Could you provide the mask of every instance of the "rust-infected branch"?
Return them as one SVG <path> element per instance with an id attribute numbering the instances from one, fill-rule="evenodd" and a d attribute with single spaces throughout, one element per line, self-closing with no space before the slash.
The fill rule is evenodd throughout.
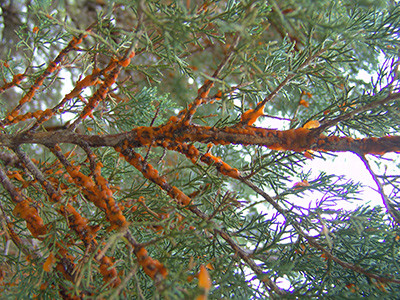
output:
<path id="1" fill-rule="evenodd" d="M 285 87 L 297 74 L 296 72 L 292 72 L 287 75 L 284 80 L 280 82 L 280 83 L 263 101 L 259 102 L 255 108 L 249 110 L 242 114 L 241 121 L 237 124 L 241 126 L 250 125 L 255 122 L 256 119 L 263 114 L 264 107 L 266 103 L 271 101 L 277 96 L 281 89 Z M 327 48 L 323 48 L 318 51 L 312 55 L 307 58 L 298 68 L 298 71 L 308 66 L 317 58 L 323 53 L 329 49 Z"/>
<path id="2" fill-rule="evenodd" d="M 315 138 L 313 130 L 302 128 L 286 130 L 277 130 L 254 127 L 241 128 L 237 127 L 229 127 L 219 128 L 204 126 L 191 125 L 183 127 L 172 124 L 167 124 L 159 127 L 139 127 L 127 132 L 111 135 L 84 135 L 66 130 L 47 132 L 23 133 L 10 135 L 6 134 L 0 134 L 0 146 L 14 148 L 23 144 L 41 144 L 49 146 L 61 143 L 66 143 L 80 145 L 87 145 L 91 147 L 114 147 L 128 140 L 131 147 L 140 147 L 152 145 L 161 146 L 165 140 L 175 141 L 180 143 L 189 142 L 211 143 L 224 145 L 229 144 L 254 145 L 267 147 L 274 150 L 290 150 L 300 152 L 308 150 L 338 152 L 352 152 L 366 154 L 381 154 L 400 151 L 400 136 L 392 136 L 355 139 L 348 137 L 326 136 L 322 134 Z"/>

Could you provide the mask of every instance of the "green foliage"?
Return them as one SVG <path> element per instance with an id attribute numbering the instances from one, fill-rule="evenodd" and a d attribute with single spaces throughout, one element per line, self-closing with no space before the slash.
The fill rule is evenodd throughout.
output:
<path id="1" fill-rule="evenodd" d="M 306 170 L 308 159 L 301 153 L 278 151 L 255 145 L 216 145 L 209 149 L 205 144 L 193 143 L 203 155 L 208 151 L 242 173 L 242 178 L 237 180 L 217 172 L 216 164 L 207 165 L 199 160 L 194 163 L 183 154 L 157 145 L 148 145 L 135 148 L 169 183 L 192 197 L 194 207 L 202 212 L 205 217 L 177 204 L 168 194 L 125 160 L 111 147 L 98 147 L 91 150 L 103 164 L 101 174 L 108 182 L 129 224 L 129 230 L 139 245 L 143 245 L 151 257 L 165 265 L 169 275 L 160 282 L 146 275 L 135 254 L 135 246 L 118 230 L 108 231 L 109 223 L 103 211 L 87 200 L 82 189 L 68 179 L 65 171 L 55 174 L 57 160 L 46 147 L 30 143 L 23 148 L 49 181 L 57 177 L 57 189 L 63 190 L 62 203 L 69 203 L 88 219 L 89 226 L 98 226 L 98 244 L 91 251 L 70 228 L 69 221 L 57 212 L 62 204 L 54 203 L 23 164 L 12 163 L 5 157 L 13 152 L 2 145 L 0 162 L 19 192 L 32 200 L 32 205 L 37 206 L 48 231 L 42 241 L 32 238 L 25 221 L 12 215 L 15 205 L 6 188 L 0 190 L 2 230 L 0 287 L 3 297 L 56 299 L 80 293 L 84 298 L 141 299 L 194 299 L 204 292 L 196 277 L 202 264 L 208 267 L 212 284 L 208 299 L 264 299 L 272 296 L 292 299 L 325 297 L 341 299 L 365 297 L 394 299 L 399 293 L 400 239 L 399 226 L 399 195 L 398 156 L 366 158 L 370 161 L 379 161 L 379 169 L 366 164 L 382 198 L 382 206 L 372 207 L 365 204 L 348 208 L 347 204 L 356 202 L 367 188 L 343 176 L 339 168 L 333 175 L 321 172 L 316 177 Z M 132 46 L 136 54 L 92 114 L 77 126 L 76 132 L 83 135 L 103 136 L 120 134 L 141 126 L 161 126 L 183 109 L 188 109 L 198 95 L 198 90 L 207 79 L 215 81 L 209 97 L 221 91 L 223 98 L 199 108 L 193 118 L 194 124 L 220 129 L 238 124 L 241 115 L 268 97 L 264 114 L 255 125 L 283 130 L 302 127 L 307 121 L 318 120 L 325 129 L 324 134 L 357 138 L 399 135 L 398 84 L 400 8 L 395 1 L 310 1 L 232 1 L 94 1 L 35 1 L 28 7 L 23 0 L 2 3 L 2 21 L 6 22 L 7 13 L 13 12 L 20 23 L 14 37 L 10 32 L 18 22 L 2 26 L 0 79 L 11 83 L 15 74 L 24 73 L 28 77 L 12 89 L 0 94 L 3 120 L 65 46 L 90 26 L 92 30 L 80 45 L 67 54 L 58 70 L 47 77 L 31 102 L 23 107 L 21 114 L 54 107 L 86 76 L 106 67 L 111 59 L 120 60 Z M 77 119 L 98 87 L 88 86 L 58 109 L 57 115 L 37 129 L 50 132 L 55 125 L 61 131 Z M 62 243 L 73 257 L 79 279 L 69 281 L 57 269 L 43 270 L 49 254 L 58 252 L 56 242 Z M 94 174 L 86 145 L 72 142 L 61 145 L 63 152 L 87 177 Z M 99 252 L 112 258 L 123 282 L 118 288 L 104 282 L 96 260 Z M 3 127 L 1 135 L 15 135 L 29 129 L 33 118 Z M 329 160 L 331 153 L 314 153 L 314 159 Z M 7 223 L 24 242 L 15 242 Z M 363 72 L 375 77 L 371 82 L 359 78 Z M 100 83 L 106 81 L 106 75 L 99 74 Z M 275 290 L 268 283 L 268 279 L 277 284 Z M 221 230 L 231 239 L 222 237 Z M 309 106 L 300 104 L 303 99 Z"/>

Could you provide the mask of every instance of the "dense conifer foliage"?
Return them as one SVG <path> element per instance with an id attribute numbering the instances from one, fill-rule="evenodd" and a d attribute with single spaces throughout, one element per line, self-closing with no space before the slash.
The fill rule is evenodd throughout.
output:
<path id="1" fill-rule="evenodd" d="M 270 1 L 248 0 L 113 1 L 97 0 L 75 1 L 45 1 L 1 0 L 0 87 L 0 183 L 1 256 L 0 271 L 0 290 L 4 297 L 23 299 L 248 299 L 315 297 L 353 298 L 364 297 L 394 297 L 400 293 L 399 170 L 399 91 L 400 8 L 396 1 L 274 0 Z M 340 165 L 332 174 L 307 168 L 312 159 L 325 163 L 344 152 L 354 153 L 354 160 L 361 161 L 374 184 L 374 190 L 344 176 Z M 380 194 L 380 206 L 369 205 L 365 196 L 367 191 Z"/>

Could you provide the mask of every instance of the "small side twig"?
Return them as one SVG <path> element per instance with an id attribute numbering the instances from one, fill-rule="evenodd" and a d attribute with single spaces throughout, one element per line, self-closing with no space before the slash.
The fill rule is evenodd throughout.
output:
<path id="1" fill-rule="evenodd" d="M 398 225 L 400 225 L 400 218 L 399 213 L 396 212 L 388 197 L 385 193 L 383 184 L 379 181 L 378 175 L 373 171 L 369 162 L 363 154 L 356 153 L 356 154 L 361 160 L 364 164 L 377 186 L 379 194 L 380 194 L 384 205 L 387 211 Z"/>

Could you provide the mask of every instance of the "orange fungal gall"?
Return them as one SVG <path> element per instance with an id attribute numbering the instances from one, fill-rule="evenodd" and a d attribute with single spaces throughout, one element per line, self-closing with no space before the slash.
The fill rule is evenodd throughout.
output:
<path id="1" fill-rule="evenodd" d="M 296 190 L 306 187 L 310 186 L 310 185 L 307 180 L 303 180 L 303 181 L 295 183 L 293 186 L 293 189 Z"/>
<path id="2" fill-rule="evenodd" d="M 126 67 L 130 64 L 130 60 L 131 60 L 129 56 L 128 58 L 118 61 L 118 62 L 122 67 Z"/>
<path id="3" fill-rule="evenodd" d="M 50 272 L 52 268 L 56 261 L 56 259 L 53 253 L 51 252 L 47 258 L 43 266 L 43 270 L 46 272 Z"/>
<path id="4" fill-rule="evenodd" d="M 264 105 L 262 105 L 259 109 L 255 111 L 254 109 L 247 110 L 247 111 L 243 113 L 241 117 L 241 121 L 246 123 L 249 126 L 253 125 L 257 120 L 258 118 L 264 114 Z"/>
<path id="5" fill-rule="evenodd" d="M 299 102 L 299 105 L 301 105 L 305 107 L 309 107 L 309 102 L 303 99 L 302 98 Z"/>
<path id="6" fill-rule="evenodd" d="M 312 120 L 308 121 L 305 125 L 304 123 L 303 128 L 307 129 L 311 129 L 318 128 L 320 125 L 319 121 L 315 120 Z"/>
<path id="7" fill-rule="evenodd" d="M 203 265 L 201 265 L 200 268 L 199 275 L 198 273 L 199 284 L 198 282 L 199 287 L 203 288 L 207 291 L 211 289 L 212 283 L 211 279 L 206 267 Z"/>
<path id="8" fill-rule="evenodd" d="M 175 123 L 178 121 L 178 117 L 174 116 L 171 116 L 169 119 L 170 122 Z"/>

